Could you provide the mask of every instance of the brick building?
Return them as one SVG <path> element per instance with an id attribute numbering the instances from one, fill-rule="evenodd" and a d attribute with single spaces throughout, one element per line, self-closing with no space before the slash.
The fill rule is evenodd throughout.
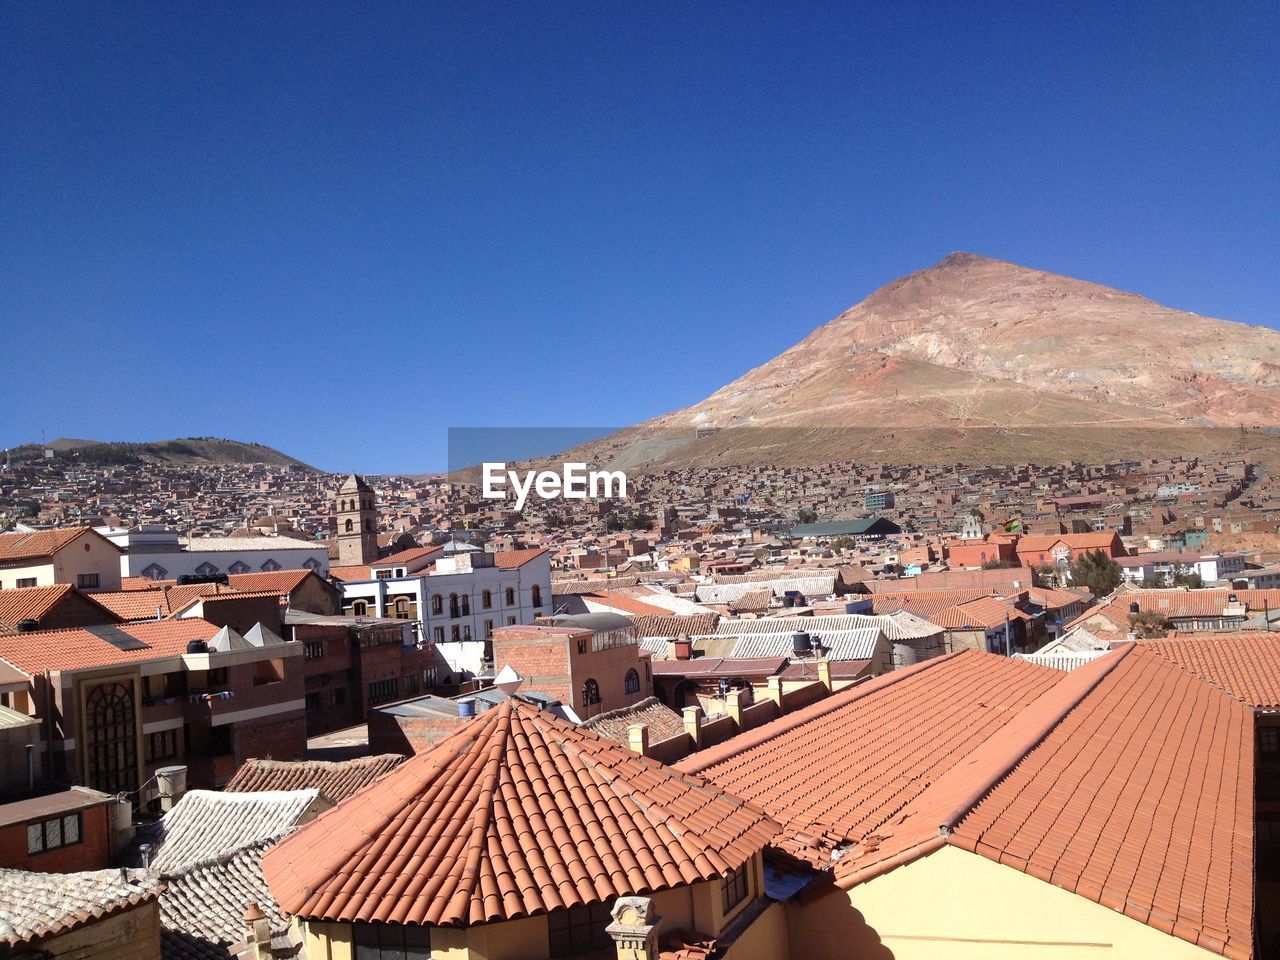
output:
<path id="1" fill-rule="evenodd" d="M 571 707 L 583 719 L 627 706 L 652 696 L 650 657 L 640 649 L 632 622 L 618 613 L 589 613 L 572 616 L 555 616 L 531 625 L 498 628 L 493 632 L 494 665 L 499 669 L 508 665 L 528 681 L 528 689 L 548 695 Z"/>

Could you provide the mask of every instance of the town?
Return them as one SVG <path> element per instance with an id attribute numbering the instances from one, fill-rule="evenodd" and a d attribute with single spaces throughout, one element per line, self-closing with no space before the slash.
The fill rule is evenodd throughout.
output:
<path id="1" fill-rule="evenodd" d="M 848 461 L 809 467 L 662 470 L 631 475 L 628 499 L 529 498 L 522 511 L 457 478 L 330 475 L 292 464 L 99 464 L 53 450 L 6 462 L 0 485 L 0 736 L 4 737 L 3 870 L 73 911 L 9 939 L 68 957 L 87 942 L 124 956 L 267 958 L 466 955 L 485 958 L 841 956 L 845 945 L 891 940 L 910 892 L 939 898 L 957 877 L 1025 899 L 1022 920 L 1057 938 L 1083 923 L 1149 954 L 1246 956 L 1280 911 L 1280 632 L 1280 499 L 1267 466 L 1234 456 L 980 468 L 875 466 Z M 1194 869 L 1231 893 L 1218 914 L 1150 857 L 1173 834 L 1207 849 Z M 914 931 L 998 922 L 940 912 Z M 1145 708 L 1153 684 L 1173 697 L 1157 715 Z M 446 884 L 448 897 L 380 892 Z M 1094 803 L 1077 811 L 1079 791 L 1106 781 Z M 477 867 L 447 851 L 479 843 Z M 1027 885 L 1047 882 L 1058 892 L 1042 900 Z M 1147 867 L 1117 875 L 1120 856 Z M 521 783 L 548 785 L 520 799 Z"/>

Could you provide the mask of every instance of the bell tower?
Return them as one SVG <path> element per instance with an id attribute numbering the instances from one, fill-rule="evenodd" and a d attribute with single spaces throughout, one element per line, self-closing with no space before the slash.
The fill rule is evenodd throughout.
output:
<path id="1" fill-rule="evenodd" d="M 338 564 L 345 566 L 369 564 L 378 558 L 375 491 L 358 475 L 352 474 L 345 479 L 338 491 L 336 499 L 337 535 L 339 550 Z"/>

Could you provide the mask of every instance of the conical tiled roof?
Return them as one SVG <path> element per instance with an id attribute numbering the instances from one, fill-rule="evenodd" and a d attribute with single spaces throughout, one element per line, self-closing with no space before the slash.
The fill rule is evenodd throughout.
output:
<path id="1" fill-rule="evenodd" d="M 520 701 L 510 699 L 292 835 L 264 857 L 264 873 L 277 900 L 290 913 L 311 919 L 457 925 L 504 920 L 712 879 L 740 866 L 775 835 L 777 827 L 759 808 L 740 801 L 697 776 L 680 773 Z"/>

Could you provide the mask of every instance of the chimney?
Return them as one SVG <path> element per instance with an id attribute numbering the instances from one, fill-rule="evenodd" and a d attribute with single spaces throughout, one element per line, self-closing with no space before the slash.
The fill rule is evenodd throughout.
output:
<path id="1" fill-rule="evenodd" d="M 778 675 L 774 675 L 767 678 L 767 684 L 765 696 L 776 704 L 781 712 L 783 707 L 782 696 L 783 698 L 782 681 L 782 677 Z"/>
<path id="2" fill-rule="evenodd" d="M 611 909 L 613 921 L 605 929 L 614 942 L 618 960 L 658 960 L 657 928 L 662 918 L 654 913 L 652 899 L 648 897 L 618 897 Z"/>
<path id="3" fill-rule="evenodd" d="M 647 755 L 649 744 L 648 728 L 646 724 L 641 723 L 628 726 L 628 746 L 631 751 L 641 756 Z"/>
<path id="4" fill-rule="evenodd" d="M 274 954 L 272 948 L 270 926 L 269 922 L 258 903 L 252 902 L 247 905 L 243 915 L 243 919 L 248 928 L 247 942 L 250 948 L 249 957 L 255 957 L 259 960 L 274 960 Z"/>
<path id="5" fill-rule="evenodd" d="M 701 748 L 701 729 L 702 709 L 698 706 L 688 706 L 683 708 L 682 714 L 685 731 L 689 736 L 695 750 Z"/>
<path id="6" fill-rule="evenodd" d="M 825 687 L 827 691 L 832 691 L 832 680 L 829 661 L 824 657 L 816 661 L 818 681 Z"/>
<path id="7" fill-rule="evenodd" d="M 742 726 L 742 712 L 744 697 L 744 692 L 741 688 L 727 692 L 724 699 L 727 714 L 732 720 L 736 727 L 740 730 Z"/>

